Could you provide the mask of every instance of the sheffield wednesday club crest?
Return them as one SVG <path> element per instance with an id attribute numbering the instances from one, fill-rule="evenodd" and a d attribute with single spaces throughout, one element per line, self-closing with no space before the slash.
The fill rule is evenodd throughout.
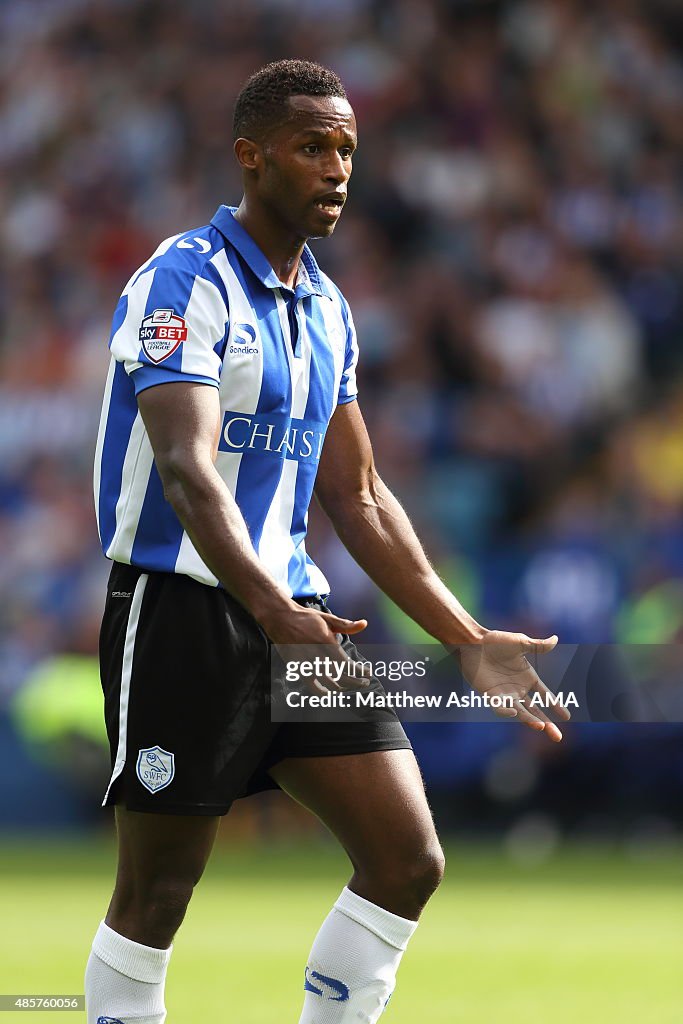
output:
<path id="1" fill-rule="evenodd" d="M 155 793 L 169 785 L 173 779 L 175 772 L 175 763 L 174 754 L 165 750 L 157 745 L 149 748 L 141 749 L 138 755 L 136 772 L 138 779 L 150 793 Z"/>

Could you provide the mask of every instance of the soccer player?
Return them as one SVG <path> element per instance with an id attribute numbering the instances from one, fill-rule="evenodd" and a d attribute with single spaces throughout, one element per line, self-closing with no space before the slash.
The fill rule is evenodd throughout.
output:
<path id="1" fill-rule="evenodd" d="M 375 1024 L 393 991 L 397 969 L 422 909 L 442 878 L 443 857 L 410 743 L 393 711 L 377 710 L 356 723 L 272 724 L 267 703 L 271 645 L 306 644 L 338 661 L 358 657 L 349 637 L 365 628 L 365 620 L 349 621 L 327 610 L 329 585 L 305 550 L 307 510 L 314 492 L 352 556 L 392 600 L 443 644 L 460 649 L 464 673 L 478 690 L 515 698 L 508 713 L 557 742 L 562 734 L 542 711 L 524 706 L 527 692 L 546 690 L 524 653 L 549 651 L 557 641 L 486 630 L 467 613 L 431 568 L 403 510 L 377 474 L 356 394 L 357 343 L 349 305 L 306 247 L 307 238 L 331 236 L 343 209 L 357 139 L 354 115 L 338 76 L 317 64 L 290 59 L 268 65 L 247 81 L 236 102 L 233 147 L 243 175 L 244 196 L 237 210 L 221 205 L 210 224 L 167 239 L 129 281 L 114 314 L 110 364 L 97 447 L 95 485 L 99 530 L 105 554 L 113 561 L 101 634 L 100 657 L 113 773 L 103 804 L 116 806 L 119 859 L 114 893 L 105 919 L 97 931 L 85 974 L 88 1024 L 159 1024 L 165 1020 L 164 983 L 173 940 L 211 851 L 219 820 L 237 797 L 277 785 L 319 817 L 347 851 L 354 872 L 316 936 L 306 968 L 301 1024 Z"/>

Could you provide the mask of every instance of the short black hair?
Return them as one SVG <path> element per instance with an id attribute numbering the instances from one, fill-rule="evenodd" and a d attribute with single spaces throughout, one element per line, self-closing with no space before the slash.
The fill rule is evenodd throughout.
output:
<path id="1" fill-rule="evenodd" d="M 297 59 L 287 59 L 267 64 L 247 80 L 240 92 L 235 105 L 233 128 L 233 139 L 242 137 L 258 139 L 270 128 L 278 124 L 285 118 L 287 100 L 292 96 L 337 97 L 346 98 L 346 93 L 338 75 L 330 69 L 316 63 Z"/>

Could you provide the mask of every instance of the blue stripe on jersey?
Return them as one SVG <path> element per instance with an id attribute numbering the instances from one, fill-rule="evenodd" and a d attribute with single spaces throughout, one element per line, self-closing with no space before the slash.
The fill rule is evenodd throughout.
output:
<path id="1" fill-rule="evenodd" d="M 133 424 L 138 414 L 138 408 L 131 380 L 126 373 L 122 363 L 117 363 L 115 367 L 110 400 L 109 415 L 106 424 L 101 463 L 103 468 L 100 482 L 99 505 L 99 518 L 102 547 L 106 552 L 112 542 L 116 528 L 116 506 L 121 489 L 124 460 Z"/>
<path id="2" fill-rule="evenodd" d="M 211 378 L 195 374 L 183 373 L 163 367 L 143 365 L 132 374 L 132 379 L 136 396 L 148 388 L 164 383 L 185 382 L 190 381 L 209 385 L 217 388 L 220 384 Z"/>
<path id="3" fill-rule="evenodd" d="M 222 362 L 224 357 L 227 344 L 228 335 L 227 330 L 225 336 L 221 339 L 215 344 L 213 349 L 216 354 Z"/>
<path id="4" fill-rule="evenodd" d="M 302 537 L 295 538 L 293 533 L 293 540 L 296 545 L 294 553 L 288 565 L 288 580 L 293 594 L 299 597 L 317 596 L 309 581 L 307 572 L 309 564 L 314 565 L 312 561 L 301 548 Z"/>
<path id="5" fill-rule="evenodd" d="M 165 500 L 163 486 L 156 465 L 152 464 L 149 480 L 131 553 L 131 564 L 159 571 L 173 571 L 184 531 L 171 505 Z"/>

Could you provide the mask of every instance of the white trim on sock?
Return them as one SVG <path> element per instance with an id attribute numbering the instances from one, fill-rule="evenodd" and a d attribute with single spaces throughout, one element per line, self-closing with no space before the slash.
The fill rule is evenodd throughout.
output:
<path id="1" fill-rule="evenodd" d="M 418 922 L 400 917 L 367 900 L 345 887 L 334 905 L 336 909 L 347 917 L 368 929 L 388 944 L 399 950 L 405 950 L 412 935 L 417 928 Z"/>
<path id="2" fill-rule="evenodd" d="M 119 934 L 102 921 L 95 936 L 92 948 L 95 955 L 107 965 L 121 974 L 138 981 L 156 984 L 163 982 L 173 948 L 161 949 L 140 944 Z"/>

